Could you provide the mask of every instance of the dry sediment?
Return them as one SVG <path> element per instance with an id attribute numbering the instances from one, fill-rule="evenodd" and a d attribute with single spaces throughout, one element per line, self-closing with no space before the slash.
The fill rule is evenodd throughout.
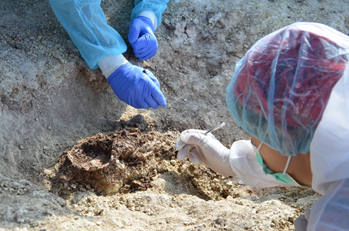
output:
<path id="1" fill-rule="evenodd" d="M 214 126 L 220 121 L 226 121 L 226 127 L 216 132 L 215 136 L 228 147 L 235 140 L 246 138 L 246 134 L 234 125 L 225 103 L 225 89 L 232 76 L 235 64 L 257 40 L 273 31 L 297 21 L 310 21 L 323 23 L 349 34 L 349 0 L 313 0 L 301 1 L 279 0 L 223 1 L 205 0 L 171 1 L 163 16 L 162 23 L 156 31 L 159 47 L 157 55 L 145 63 L 135 60 L 131 47 L 125 55 L 132 63 L 149 68 L 158 79 L 168 104 L 166 108 L 146 111 L 137 111 L 118 101 L 115 95 L 100 71 L 88 69 L 68 35 L 57 21 L 47 1 L 37 0 L 0 0 L 0 220 L 0 229 L 13 230 L 176 230 L 292 230 L 294 219 L 318 197 L 310 189 L 280 188 L 257 190 L 241 184 L 237 179 L 223 178 L 205 167 L 192 165 L 189 161 L 178 162 L 173 151 L 173 143 L 178 132 L 190 128 L 204 129 Z M 138 114 L 147 115 L 147 124 L 154 123 L 150 128 L 137 117 L 132 123 L 138 125 L 140 135 L 147 143 L 147 132 L 160 142 L 154 146 L 169 151 L 147 152 L 145 160 L 136 158 L 139 174 L 122 170 L 125 174 L 112 179 L 120 184 L 111 189 L 112 194 L 82 174 L 82 169 L 97 166 L 97 171 L 107 167 L 108 154 L 73 173 L 73 168 L 65 156 L 80 139 L 87 147 L 86 152 L 93 155 L 97 149 L 87 151 L 88 147 L 95 147 L 96 141 L 103 140 L 101 149 L 110 148 L 109 144 L 105 146 L 103 142 L 109 139 L 114 142 L 109 136 L 124 129 L 129 132 L 130 127 L 120 126 L 120 120 L 129 120 Z M 102 5 L 109 22 L 126 39 L 133 2 L 128 0 L 103 0 Z M 132 149 L 140 144 L 128 137 Z M 131 168 L 131 161 L 120 160 L 122 164 Z M 55 163 L 57 168 L 50 168 L 50 163 Z M 147 178 L 136 179 L 141 174 Z M 61 162 L 54 161 L 59 157 Z"/>
<path id="2" fill-rule="evenodd" d="M 144 133 L 137 128 L 130 128 L 106 134 L 101 133 L 78 141 L 70 150 L 62 154 L 58 162 L 50 172 L 51 191 L 57 193 L 61 196 L 71 193 L 70 189 L 94 189 L 94 191 L 105 195 L 117 193 L 128 193 L 138 191 L 144 191 L 152 187 L 152 181 L 163 174 L 171 174 L 175 177 L 187 180 L 186 184 L 192 193 L 206 199 L 220 199 L 225 198 L 230 195 L 229 189 L 233 186 L 231 183 L 226 184 L 229 180 L 202 166 L 191 165 L 188 161 L 180 162 L 176 160 L 175 143 L 179 132 L 168 132 L 162 133 L 155 131 Z M 253 192 L 247 192 L 248 195 Z"/>
<path id="3" fill-rule="evenodd" d="M 242 208 L 249 207 L 262 217 L 269 213 L 273 214 L 270 225 L 276 230 L 286 230 L 292 227 L 294 220 L 310 205 L 301 203 L 297 198 L 313 198 L 314 194 L 310 189 L 292 189 L 278 188 L 258 190 L 240 184 L 232 177 L 224 177 L 201 165 L 193 165 L 189 160 L 177 161 L 174 148 L 178 132 L 170 131 L 162 133 L 155 131 L 142 132 L 139 128 L 124 128 L 124 129 L 108 133 L 100 133 L 80 140 L 69 150 L 63 153 L 56 165 L 52 168 L 47 170 L 46 178 L 50 191 L 65 199 L 73 210 L 82 215 L 94 214 L 96 216 L 106 215 L 113 206 L 95 207 L 91 203 L 99 203 L 97 195 L 104 196 L 116 207 L 125 206 L 132 211 L 142 211 L 147 214 L 159 216 L 164 208 L 158 208 L 158 200 L 166 204 L 161 206 L 184 208 L 186 207 L 178 201 L 183 200 L 189 203 L 194 203 L 190 196 L 198 197 L 210 206 L 215 200 L 217 205 L 225 201 L 240 206 L 235 212 L 242 216 Z M 227 220 L 232 214 L 214 221 L 206 226 L 218 230 L 222 230 L 217 227 L 234 227 Z M 284 214 L 279 214 L 279 219 L 275 218 L 278 210 L 268 211 L 268 206 L 284 208 Z M 192 217 L 203 216 L 200 211 L 193 212 Z M 257 217 L 254 221 L 257 229 L 261 227 Z M 153 200 L 145 202 L 143 197 L 158 198 Z M 279 194 L 278 201 L 270 200 L 274 196 Z M 203 202 L 197 201 L 194 207 L 199 207 Z M 170 195 L 164 200 L 159 198 L 165 194 Z M 294 208 L 287 208 L 286 203 Z"/>

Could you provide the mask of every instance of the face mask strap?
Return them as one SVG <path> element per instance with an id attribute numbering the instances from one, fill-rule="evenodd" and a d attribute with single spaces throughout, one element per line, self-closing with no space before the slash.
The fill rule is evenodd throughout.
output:
<path id="1" fill-rule="evenodd" d="M 284 169 L 282 173 L 282 174 L 286 174 L 288 168 L 291 160 L 292 156 L 288 156 L 288 158 Z"/>
<path id="2" fill-rule="evenodd" d="M 287 172 L 288 167 L 289 167 L 292 156 L 288 156 L 288 158 L 284 169 L 282 173 L 282 174 L 286 174 Z M 263 142 L 260 142 L 260 143 L 257 148 L 256 152 L 259 152 L 263 144 Z"/>

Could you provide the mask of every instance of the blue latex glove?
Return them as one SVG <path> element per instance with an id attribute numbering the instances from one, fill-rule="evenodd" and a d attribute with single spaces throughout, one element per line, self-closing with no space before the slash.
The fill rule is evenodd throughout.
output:
<path id="1" fill-rule="evenodd" d="M 131 64 L 132 63 L 126 63 L 121 66 L 110 75 L 107 79 L 113 90 L 119 99 L 136 108 L 145 108 L 143 109 L 152 108 L 157 108 L 160 106 L 166 107 L 166 102 L 165 98 L 160 89 L 160 85 L 156 77 L 150 71 Z"/>
<path id="2" fill-rule="evenodd" d="M 133 49 L 135 55 L 138 59 L 145 60 L 149 59 L 155 55 L 157 51 L 158 47 L 158 43 L 156 38 L 154 34 L 155 29 L 152 20 L 144 16 L 138 16 L 132 20 L 129 30 L 128 39 Z"/>

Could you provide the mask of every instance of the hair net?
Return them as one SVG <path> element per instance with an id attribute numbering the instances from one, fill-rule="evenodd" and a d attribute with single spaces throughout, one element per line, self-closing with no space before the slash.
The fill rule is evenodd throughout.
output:
<path id="1" fill-rule="evenodd" d="M 347 36 L 325 25 L 314 23 L 294 23 L 268 35 L 257 42 L 236 65 L 235 71 L 232 79 L 226 90 L 226 98 L 229 109 L 236 124 L 249 133 L 280 152 L 284 155 L 295 155 L 299 153 L 307 153 L 315 130 L 321 118 L 333 87 L 342 76 L 347 62 L 346 50 L 344 45 L 348 40 Z"/>

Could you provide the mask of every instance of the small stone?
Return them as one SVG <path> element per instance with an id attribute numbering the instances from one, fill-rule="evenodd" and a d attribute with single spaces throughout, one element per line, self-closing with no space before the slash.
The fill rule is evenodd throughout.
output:
<path id="1" fill-rule="evenodd" d="M 143 61 L 143 67 L 146 68 L 151 68 L 151 64 L 149 62 L 145 61 Z"/>
<path id="2" fill-rule="evenodd" d="M 102 216 L 104 214 L 104 210 L 102 209 L 98 210 L 100 211 L 95 211 L 95 215 L 98 216 Z"/>
<path id="3" fill-rule="evenodd" d="M 217 218 L 215 221 L 216 224 L 219 225 L 225 224 L 223 223 L 226 221 L 222 218 Z"/>
<path id="4" fill-rule="evenodd" d="M 230 182 L 226 182 L 226 185 L 230 187 L 234 186 L 233 185 L 233 182 L 229 181 Z"/>
<path id="5" fill-rule="evenodd" d="M 65 207 L 66 205 L 66 201 L 63 199 L 58 197 L 57 199 L 56 199 L 58 203 L 59 203 L 61 207 Z"/>
<path id="6" fill-rule="evenodd" d="M 59 180 L 61 180 L 63 182 L 67 182 L 71 179 L 65 175 L 59 175 Z"/>
<path id="7" fill-rule="evenodd" d="M 53 170 L 48 169 L 44 169 L 43 171 L 45 175 L 51 175 L 53 172 Z"/>

